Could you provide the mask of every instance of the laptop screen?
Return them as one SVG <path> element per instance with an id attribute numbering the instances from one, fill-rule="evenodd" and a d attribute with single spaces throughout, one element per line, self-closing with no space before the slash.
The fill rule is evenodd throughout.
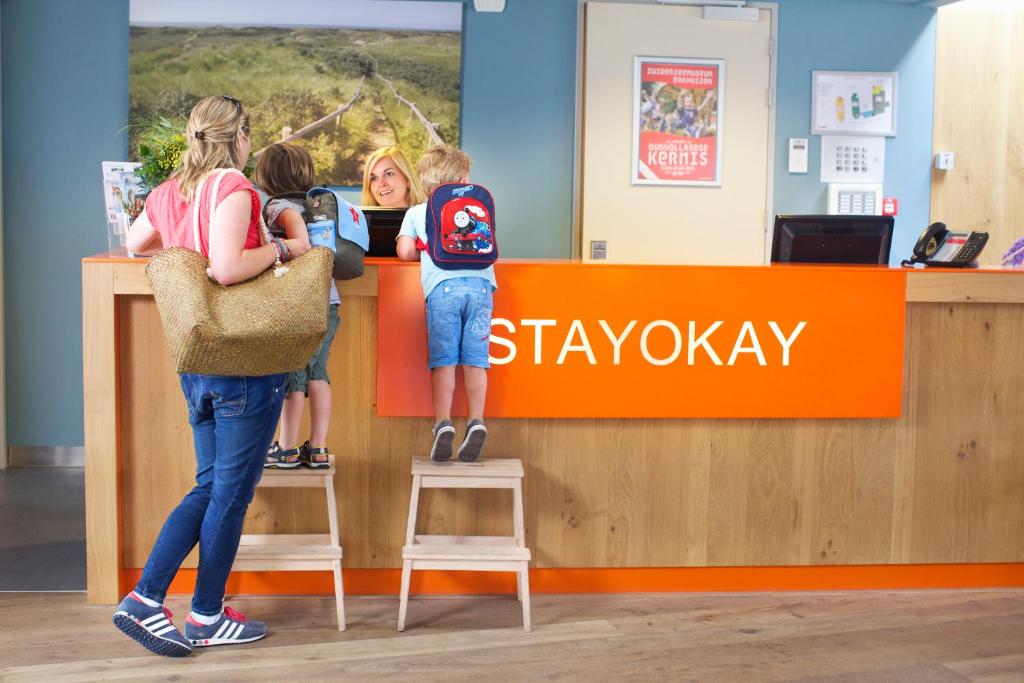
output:
<path id="1" fill-rule="evenodd" d="M 360 207 L 367 221 L 370 242 L 368 256 L 379 257 L 396 257 L 396 239 L 407 209 L 393 209 L 378 207 Z"/>

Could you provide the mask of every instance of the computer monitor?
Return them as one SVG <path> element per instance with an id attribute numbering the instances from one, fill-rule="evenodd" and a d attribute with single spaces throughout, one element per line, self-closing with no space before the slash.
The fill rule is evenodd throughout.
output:
<path id="1" fill-rule="evenodd" d="M 777 215 L 775 219 L 771 259 L 772 263 L 834 263 L 857 264 L 888 264 L 894 223 L 893 216 L 857 215 Z"/>
<path id="2" fill-rule="evenodd" d="M 367 221 L 370 242 L 368 256 L 381 257 L 396 257 L 396 239 L 406 212 L 404 208 L 400 209 L 377 207 L 360 207 Z"/>

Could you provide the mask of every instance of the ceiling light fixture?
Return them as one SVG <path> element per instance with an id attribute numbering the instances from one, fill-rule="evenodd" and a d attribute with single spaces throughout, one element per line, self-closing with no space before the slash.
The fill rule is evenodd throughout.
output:
<path id="1" fill-rule="evenodd" d="M 660 4 L 686 5 L 701 6 L 744 7 L 747 0 L 656 0 Z"/>
<path id="2" fill-rule="evenodd" d="M 473 0 L 474 9 L 478 12 L 503 12 L 507 0 Z"/>

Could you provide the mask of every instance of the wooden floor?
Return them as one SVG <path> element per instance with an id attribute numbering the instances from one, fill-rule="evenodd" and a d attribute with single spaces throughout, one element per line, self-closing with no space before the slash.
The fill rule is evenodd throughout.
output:
<path id="1" fill-rule="evenodd" d="M 511 598 L 422 598 L 411 601 L 406 633 L 396 634 L 397 598 L 356 598 L 348 600 L 349 631 L 335 631 L 333 601 L 326 598 L 241 598 L 230 601 L 236 609 L 271 623 L 271 636 L 253 644 L 205 649 L 183 660 L 152 656 L 112 627 L 110 607 L 87 606 L 83 594 L 0 593 L 0 681 L 65 681 L 127 679 L 294 681 L 354 679 L 482 682 L 551 680 L 628 681 L 1024 681 L 1024 590 L 813 593 L 534 596 L 534 633 L 526 634 L 520 629 L 518 604 Z M 187 600 L 177 596 L 168 601 L 180 626 L 187 610 Z"/>

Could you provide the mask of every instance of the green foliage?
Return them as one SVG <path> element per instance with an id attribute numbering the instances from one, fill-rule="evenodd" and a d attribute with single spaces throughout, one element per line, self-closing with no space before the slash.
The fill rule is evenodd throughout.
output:
<path id="1" fill-rule="evenodd" d="M 371 77 L 377 72 L 377 62 L 372 56 L 363 51 L 354 49 L 325 47 L 320 45 L 299 44 L 296 49 L 299 55 L 314 62 L 314 68 L 320 73 L 341 72 L 352 76 Z"/>
<path id="2" fill-rule="evenodd" d="M 140 178 L 147 188 L 152 189 L 168 178 L 180 165 L 182 154 L 186 147 L 184 132 L 187 121 L 182 118 L 171 119 L 159 117 L 138 133 L 137 160 L 142 163 L 139 173 Z"/>
<path id="3" fill-rule="evenodd" d="M 395 75 L 419 88 L 422 92 L 431 93 L 432 97 L 458 102 L 460 95 L 460 73 L 456 70 L 438 68 L 438 65 L 412 56 L 408 57 L 391 55 L 385 53 L 377 56 L 380 73 L 387 75 L 390 81 Z"/>

